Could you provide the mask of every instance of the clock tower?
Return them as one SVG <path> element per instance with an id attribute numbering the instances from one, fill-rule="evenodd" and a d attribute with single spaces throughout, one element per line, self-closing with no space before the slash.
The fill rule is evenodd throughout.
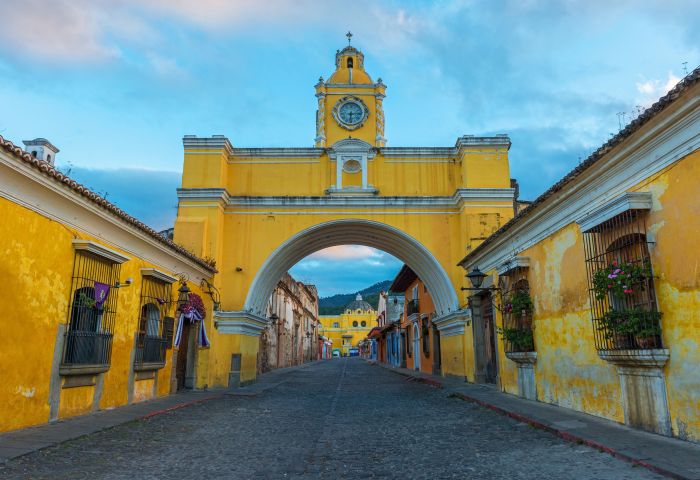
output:
<path id="1" fill-rule="evenodd" d="M 338 141 L 350 138 L 362 140 L 373 146 L 384 147 L 386 143 L 384 136 L 384 115 L 382 103 L 385 96 L 386 87 L 380 77 L 375 84 L 364 68 L 364 54 L 350 44 L 352 34 L 348 32 L 348 46 L 336 52 L 335 61 L 335 71 L 326 82 L 322 77 L 315 86 L 318 103 L 315 145 L 321 148 L 330 147 Z"/>

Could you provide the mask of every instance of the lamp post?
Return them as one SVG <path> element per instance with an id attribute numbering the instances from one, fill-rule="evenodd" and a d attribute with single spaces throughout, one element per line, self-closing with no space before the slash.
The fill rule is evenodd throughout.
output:
<path id="1" fill-rule="evenodd" d="M 189 295 L 191 292 L 187 285 L 187 281 L 182 281 L 180 286 L 178 289 L 178 298 L 177 302 L 178 310 L 181 310 L 183 306 L 189 302 Z"/>

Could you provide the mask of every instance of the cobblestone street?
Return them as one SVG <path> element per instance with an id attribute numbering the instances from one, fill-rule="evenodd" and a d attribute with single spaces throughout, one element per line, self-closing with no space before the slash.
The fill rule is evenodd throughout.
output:
<path id="1" fill-rule="evenodd" d="M 292 369 L 263 376 L 262 383 L 274 379 L 273 387 L 256 396 L 227 396 L 94 434 L 10 461 L 0 468 L 0 478 L 106 479 L 186 478 L 383 478 L 634 479 L 661 478 L 654 474 L 587 447 L 566 442 L 554 436 L 462 400 L 447 397 L 444 392 L 426 385 L 406 381 L 404 377 L 357 359 L 336 359 L 299 369 Z"/>

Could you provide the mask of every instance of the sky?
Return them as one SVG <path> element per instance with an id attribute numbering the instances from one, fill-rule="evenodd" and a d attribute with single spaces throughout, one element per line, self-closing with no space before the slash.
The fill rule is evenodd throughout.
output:
<path id="1" fill-rule="evenodd" d="M 58 147 L 57 166 L 119 206 L 159 230 L 173 225 L 177 204 L 175 190 L 180 183 L 183 135 L 226 135 L 236 147 L 313 146 L 316 102 L 313 85 L 333 72 L 334 52 L 346 44 L 345 32 L 353 31 L 353 44 L 365 53 L 365 67 L 375 80 L 380 76 L 388 87 L 384 103 L 388 146 L 452 146 L 460 135 L 510 134 L 511 175 L 520 182 L 521 198 L 532 200 L 615 133 L 641 109 L 650 105 L 700 62 L 700 3 L 696 0 L 447 0 L 441 1 L 307 0 L 0 0 L 0 135 L 20 145 L 23 139 L 45 137 Z M 398 262 L 371 250 L 345 248 L 356 256 L 358 289 L 381 279 Z M 341 248 L 310 257 L 293 272 L 335 283 Z"/>

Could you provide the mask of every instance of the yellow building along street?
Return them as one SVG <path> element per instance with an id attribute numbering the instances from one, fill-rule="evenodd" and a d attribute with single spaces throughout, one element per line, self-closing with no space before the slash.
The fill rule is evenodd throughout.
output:
<path id="1" fill-rule="evenodd" d="M 342 313 L 338 315 L 320 315 L 319 318 L 321 325 L 319 332 L 332 341 L 332 347 L 334 351 L 338 351 L 341 356 L 349 356 L 351 349 L 357 349 L 360 342 L 366 338 L 367 334 L 373 326 L 376 326 L 377 310 L 367 302 L 363 300 L 362 296 L 358 293 L 354 301 L 347 305 Z"/>

